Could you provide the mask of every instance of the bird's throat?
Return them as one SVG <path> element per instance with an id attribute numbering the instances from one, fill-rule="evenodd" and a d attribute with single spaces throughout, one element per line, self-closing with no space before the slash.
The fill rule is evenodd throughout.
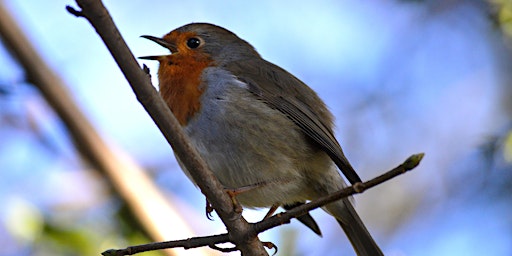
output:
<path id="1" fill-rule="evenodd" d="M 211 61 L 207 58 L 201 59 L 191 56 L 181 56 L 177 54 L 166 56 L 166 59 L 160 61 L 160 65 L 158 73 L 159 79 L 160 94 L 182 126 L 185 126 L 188 122 L 201 108 L 201 96 L 205 88 L 201 87 L 201 75 L 204 69 L 210 65 Z"/>

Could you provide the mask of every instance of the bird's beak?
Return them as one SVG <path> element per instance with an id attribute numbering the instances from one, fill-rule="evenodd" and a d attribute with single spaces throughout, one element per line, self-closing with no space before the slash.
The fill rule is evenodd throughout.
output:
<path id="1" fill-rule="evenodd" d="M 168 49 L 172 52 L 175 52 L 177 49 L 176 45 L 169 42 L 161 38 L 156 37 L 147 35 L 142 35 L 141 37 L 152 41 Z"/>
<path id="2" fill-rule="evenodd" d="M 138 59 L 153 60 L 159 60 L 163 57 L 165 56 L 160 55 L 156 55 L 154 56 L 144 56 L 138 57 Z"/>
<path id="3" fill-rule="evenodd" d="M 177 50 L 177 46 L 161 38 L 156 37 L 147 35 L 142 35 L 141 37 L 152 41 L 168 49 L 172 52 L 176 52 Z M 141 56 L 143 57 L 138 57 L 139 59 L 154 60 L 159 60 L 159 59 L 164 56 Z"/>

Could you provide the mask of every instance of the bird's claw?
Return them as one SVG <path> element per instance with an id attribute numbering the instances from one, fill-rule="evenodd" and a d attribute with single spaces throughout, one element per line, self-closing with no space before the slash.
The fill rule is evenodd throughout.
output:
<path id="1" fill-rule="evenodd" d="M 205 210 L 207 219 L 211 221 L 213 220 L 213 216 L 212 213 L 214 210 L 214 209 L 207 199 L 206 200 L 206 208 Z"/>
<path id="2" fill-rule="evenodd" d="M 274 243 L 270 242 L 262 242 L 263 246 L 269 249 L 275 249 L 274 253 L 271 255 L 273 256 L 277 254 L 278 250 L 278 248 Z"/>

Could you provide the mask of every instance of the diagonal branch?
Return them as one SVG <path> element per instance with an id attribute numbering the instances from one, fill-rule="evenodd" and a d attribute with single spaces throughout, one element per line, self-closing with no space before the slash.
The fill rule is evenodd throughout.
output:
<path id="1" fill-rule="evenodd" d="M 424 155 L 424 153 L 421 153 L 412 155 L 401 164 L 393 169 L 375 178 L 363 183 L 358 182 L 351 186 L 343 189 L 339 191 L 317 199 L 308 203 L 279 214 L 267 219 L 254 224 L 255 232 L 260 233 L 267 230 L 285 223 L 289 223 L 291 219 L 305 214 L 310 211 L 330 203 L 357 193 L 362 193 L 366 190 L 385 182 L 395 177 L 413 169 L 418 166 Z"/>
<path id="2" fill-rule="evenodd" d="M 148 76 L 138 64 L 116 27 L 110 15 L 100 0 L 75 0 L 81 10 L 76 10 L 68 5 L 67 10 L 76 16 L 83 17 L 88 20 L 102 39 L 125 76 L 138 99 L 173 148 L 174 151 L 182 161 L 201 190 L 206 196 L 227 228 L 231 239 L 244 255 L 267 255 L 266 251 L 249 224 L 240 214 L 234 211 L 232 201 L 224 191 L 222 186 L 209 169 L 194 147 L 189 143 L 178 122 L 152 85 Z"/>
<path id="3" fill-rule="evenodd" d="M 422 152 L 418 154 L 412 155 L 401 164 L 393 169 L 373 179 L 363 183 L 358 182 L 352 186 L 348 187 L 336 192 L 295 208 L 283 213 L 280 213 L 272 217 L 250 225 L 256 233 L 260 233 L 277 226 L 290 222 L 291 219 L 303 215 L 312 210 L 345 197 L 358 193 L 362 193 L 366 190 L 383 183 L 395 177 L 413 169 L 418 166 L 424 155 Z M 184 240 L 160 242 L 127 247 L 126 249 L 110 250 L 103 252 L 103 256 L 120 256 L 131 255 L 143 252 L 171 248 L 182 247 L 186 249 L 207 246 L 211 248 L 217 248 L 216 245 L 222 243 L 231 242 L 228 234 L 214 235 L 216 236 L 197 237 Z"/>
<path id="4" fill-rule="evenodd" d="M 41 94 L 66 127 L 66 131 L 69 135 L 81 156 L 103 176 L 110 189 L 125 202 L 145 232 L 154 240 L 160 241 L 175 238 L 178 233 L 165 227 L 171 226 L 179 230 L 181 235 L 192 236 L 193 232 L 173 206 L 170 196 L 164 196 L 144 170 L 114 144 L 102 138 L 74 100 L 72 94 L 66 89 L 69 87 L 45 61 L 34 47 L 32 42 L 23 32 L 19 25 L 6 8 L 4 2 L 0 1 L 0 39 L 24 70 L 26 78 Z M 174 251 L 164 251 L 165 255 L 182 255 L 182 252 Z M 147 198 L 151 198 L 152 204 L 148 204 Z M 205 250 L 197 253 L 206 255 Z M 136 182 L 137 186 L 133 186 Z"/>

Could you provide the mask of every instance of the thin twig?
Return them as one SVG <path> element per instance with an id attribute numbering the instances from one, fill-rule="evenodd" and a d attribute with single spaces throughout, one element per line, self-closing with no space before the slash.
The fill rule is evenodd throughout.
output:
<path id="1" fill-rule="evenodd" d="M 196 237 L 182 240 L 159 242 L 151 243 L 132 246 L 122 249 L 114 249 L 108 250 L 102 253 L 102 255 L 107 256 L 118 256 L 133 255 L 139 253 L 150 251 L 181 247 L 185 249 L 195 248 L 199 247 L 208 246 L 212 248 L 221 251 L 225 249 L 216 246 L 219 244 L 230 242 L 228 234 L 221 234 L 212 236 Z M 226 249 L 231 250 L 231 247 Z"/>
<path id="2" fill-rule="evenodd" d="M 66 5 L 66 10 L 71 14 L 72 14 L 76 17 L 84 17 L 83 13 L 80 11 L 79 11 L 68 5 L 67 7 Z"/>
<path id="3" fill-rule="evenodd" d="M 259 233 L 280 225 L 284 223 L 289 223 L 291 219 L 303 215 L 312 210 L 327 204 L 352 195 L 354 194 L 361 193 L 368 189 L 385 182 L 395 177 L 413 169 L 419 164 L 425 153 L 420 153 L 411 156 L 404 161 L 405 162 L 391 170 L 375 178 L 363 183 L 355 183 L 353 186 L 347 187 L 339 191 L 320 198 L 282 213 L 277 214 L 270 218 L 253 224 L 256 232 Z"/>

